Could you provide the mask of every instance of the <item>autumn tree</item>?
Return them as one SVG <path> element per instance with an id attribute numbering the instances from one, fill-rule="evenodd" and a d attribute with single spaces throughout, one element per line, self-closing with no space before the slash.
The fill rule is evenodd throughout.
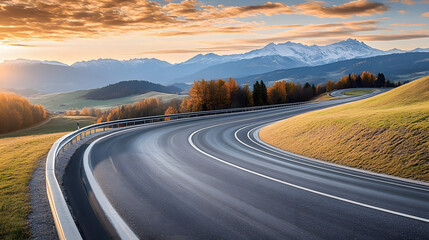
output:
<path id="1" fill-rule="evenodd" d="M 268 97 L 268 103 L 271 104 L 279 104 L 286 103 L 287 98 L 286 97 L 287 93 L 286 92 L 286 85 L 285 81 L 277 81 L 279 82 L 275 82 L 273 86 L 269 87 L 267 91 Z"/>
<path id="2" fill-rule="evenodd" d="M 29 127 L 42 121 L 47 118 L 47 113 L 43 106 L 39 105 L 33 105 L 25 98 L 12 93 L 0 93 L 0 133 L 5 133 Z"/>
<path id="3" fill-rule="evenodd" d="M 80 110 L 80 115 L 83 116 L 88 116 L 89 114 L 89 112 L 86 107 L 83 107 L 81 111 Z"/>
<path id="4" fill-rule="evenodd" d="M 335 88 L 335 82 L 333 82 L 329 80 L 327 81 L 325 87 L 326 85 L 326 92 L 330 92 L 334 90 Z"/>

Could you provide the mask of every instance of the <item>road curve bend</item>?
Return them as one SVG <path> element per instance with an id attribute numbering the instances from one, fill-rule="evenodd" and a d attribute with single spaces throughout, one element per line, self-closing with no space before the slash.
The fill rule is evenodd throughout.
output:
<path id="1" fill-rule="evenodd" d="M 377 93 L 362 96 L 268 110 L 176 120 L 130 128 L 107 135 L 77 152 L 74 157 L 78 166 L 66 172 L 65 189 L 72 189 L 68 178 L 86 174 L 83 165 L 86 157 L 95 181 L 110 205 L 136 237 L 143 239 L 322 239 L 429 239 L 429 185 L 370 173 L 323 162 L 282 151 L 260 141 L 258 137 L 258 130 L 261 126 L 299 114 L 365 98 Z M 113 224 L 100 220 L 99 224 L 103 226 L 109 236 Z M 71 203 L 72 208 L 77 210 L 84 199 Z M 88 224 L 79 224 L 82 232 L 87 232 Z M 107 213 L 96 206 L 96 216 Z M 69 198 L 75 193 L 69 190 L 67 194 Z M 119 238 L 119 234 L 110 237 Z M 91 192 L 89 199 L 94 199 Z M 90 234 L 85 238 L 92 238 Z"/>

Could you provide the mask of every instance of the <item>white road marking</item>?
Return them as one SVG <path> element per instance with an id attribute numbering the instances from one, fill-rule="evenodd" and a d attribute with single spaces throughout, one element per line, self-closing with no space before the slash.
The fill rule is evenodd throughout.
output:
<path id="1" fill-rule="evenodd" d="M 407 185 L 399 183 L 387 181 L 379 179 L 367 177 L 356 174 L 345 172 L 340 171 L 324 167 L 311 164 L 301 161 L 294 160 L 280 155 L 271 153 L 251 146 L 245 143 L 238 138 L 238 132 L 245 128 L 256 124 L 251 124 L 238 129 L 234 134 L 235 138 L 238 142 L 247 147 L 252 149 L 263 153 L 269 155 L 302 165 L 320 169 L 341 174 L 355 177 L 377 182 L 380 182 L 393 185 L 410 188 L 419 190 L 429 192 L 429 189 L 422 188 L 414 186 Z M 257 128 L 260 128 L 260 126 L 253 128 L 247 132 L 247 137 L 250 141 L 259 146 L 268 150 L 273 151 L 277 149 L 272 149 L 265 146 L 255 141 L 251 138 L 249 134 Z M 291 153 L 287 154 L 292 154 L 298 157 L 303 157 L 307 160 L 316 162 L 322 164 L 328 164 L 330 163 L 318 162 L 306 157 Z M 331 165 L 335 167 L 341 168 L 343 166 Z M 357 170 L 353 169 L 344 168 L 347 170 Z M 377 177 L 387 177 L 383 176 L 375 175 Z M 369 172 L 364 174 L 373 174 Z M 280 152 L 277 153 L 281 154 Z"/>
<path id="2" fill-rule="evenodd" d="M 193 141 L 192 138 L 195 134 L 206 129 L 212 128 L 216 126 L 222 125 L 224 124 L 219 124 L 212 126 L 206 127 L 195 131 L 188 137 L 188 141 L 191 146 L 196 150 L 201 153 L 217 161 L 235 168 L 243 171 L 266 179 L 295 188 L 312 193 L 330 198 L 345 202 L 367 208 L 404 217 L 420 221 L 429 223 L 429 219 L 424 218 L 403 213 L 367 204 L 351 200 L 333 195 L 314 190 L 294 184 L 272 177 L 253 171 L 226 161 L 219 158 L 208 153 L 203 151 L 196 146 Z"/>

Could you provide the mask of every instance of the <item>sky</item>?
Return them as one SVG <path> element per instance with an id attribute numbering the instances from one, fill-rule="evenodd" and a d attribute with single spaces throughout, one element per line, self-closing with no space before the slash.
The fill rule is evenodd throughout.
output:
<path id="1" fill-rule="evenodd" d="M 289 41 L 310 44 L 324 45 L 351 38 L 363 41 L 373 47 L 384 50 L 395 48 L 409 50 L 420 47 L 429 49 L 429 0 L 392 0 L 316 1 L 206 0 L 60 0 L 1 0 L 0 5 L 0 61 L 21 58 L 37 60 L 54 60 L 69 64 L 79 61 L 103 58 L 125 59 L 140 58 L 156 58 L 173 63 L 182 62 L 200 53 L 230 54 L 243 52 L 262 47 L 272 42 L 277 43 Z"/>

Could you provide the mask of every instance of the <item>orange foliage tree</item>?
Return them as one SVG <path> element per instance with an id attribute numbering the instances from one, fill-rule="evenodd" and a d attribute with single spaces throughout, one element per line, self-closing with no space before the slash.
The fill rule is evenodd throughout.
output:
<path id="1" fill-rule="evenodd" d="M 0 93 L 0 133 L 5 133 L 29 127 L 46 119 L 47 117 L 47 113 L 43 106 L 39 105 L 31 105 L 29 101 L 25 98 L 12 93 Z"/>
<path id="2" fill-rule="evenodd" d="M 195 81 L 190 90 L 189 91 L 189 98 L 183 100 L 180 106 L 180 112 L 189 112 L 211 110 L 228 108 L 233 107 L 241 107 L 250 106 L 252 101 L 251 98 L 251 93 L 248 87 L 240 88 L 234 79 L 230 78 L 227 82 L 221 79 L 214 81 L 216 80 L 204 81 L 206 80 Z"/>

